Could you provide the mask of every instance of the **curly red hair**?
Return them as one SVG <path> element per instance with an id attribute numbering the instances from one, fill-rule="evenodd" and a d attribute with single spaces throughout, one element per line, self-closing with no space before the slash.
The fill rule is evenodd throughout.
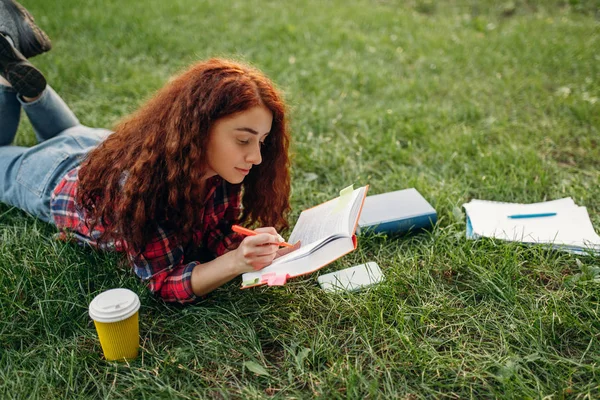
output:
<path id="1" fill-rule="evenodd" d="M 191 238 L 193 229 L 201 224 L 198 212 L 203 206 L 203 177 L 207 168 L 205 151 L 211 125 L 219 119 L 263 104 L 273 115 L 272 127 L 262 151 L 262 163 L 254 167 L 242 183 L 244 208 L 239 222 L 251 225 L 273 226 L 279 229 L 287 227 L 286 215 L 289 210 L 290 183 L 289 136 L 284 102 L 271 81 L 257 69 L 235 62 L 221 59 L 212 59 L 194 65 L 170 81 L 143 106 L 118 124 L 114 133 L 88 155 L 79 172 L 80 185 L 77 200 L 86 211 L 90 228 L 100 225 L 108 227 L 99 240 L 121 239 L 140 252 L 149 241 L 158 226 L 169 226 L 176 230 L 176 239 L 186 244 Z"/>

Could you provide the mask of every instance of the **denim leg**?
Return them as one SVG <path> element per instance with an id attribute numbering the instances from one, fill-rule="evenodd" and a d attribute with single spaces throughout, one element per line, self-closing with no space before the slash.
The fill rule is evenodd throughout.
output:
<path id="1" fill-rule="evenodd" d="M 15 146 L 0 146 L 0 202 L 17 207 L 46 222 L 51 222 L 50 203 L 50 196 L 52 191 L 68 171 L 80 164 L 87 154 L 91 150 L 108 136 L 110 132 L 105 130 L 89 128 L 80 125 L 69 129 L 50 139 L 30 148 Z"/>
<path id="2" fill-rule="evenodd" d="M 21 111 L 21 106 L 17 98 L 17 94 L 15 90 L 8 86 L 0 85 L 0 146 L 6 146 L 12 143 L 16 135 L 19 124 Z"/>
<path id="3" fill-rule="evenodd" d="M 19 97 L 18 99 L 30 120 L 35 132 L 37 140 L 40 143 L 51 138 L 68 129 L 80 124 L 77 118 L 60 96 L 48 85 L 40 97 L 36 100 L 32 102 L 26 102 Z"/>

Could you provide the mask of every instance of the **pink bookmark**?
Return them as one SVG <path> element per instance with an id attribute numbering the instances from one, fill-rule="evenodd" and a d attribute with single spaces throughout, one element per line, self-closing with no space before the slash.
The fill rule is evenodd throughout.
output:
<path id="1" fill-rule="evenodd" d="M 263 284 L 267 283 L 276 277 L 276 273 L 274 272 L 270 272 L 272 273 L 268 273 L 261 275 L 261 278 L 260 283 Z"/>
<path id="2" fill-rule="evenodd" d="M 280 274 L 268 280 L 268 286 L 281 286 L 285 285 L 286 282 L 289 276 L 290 275 L 284 274 Z"/>

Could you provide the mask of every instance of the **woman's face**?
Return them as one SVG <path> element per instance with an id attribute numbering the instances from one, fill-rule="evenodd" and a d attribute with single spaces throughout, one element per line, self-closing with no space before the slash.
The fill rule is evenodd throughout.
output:
<path id="1" fill-rule="evenodd" d="M 236 184 L 241 183 L 252 167 L 262 162 L 261 147 L 271 129 L 273 116 L 270 110 L 261 105 L 217 120 L 210 129 L 207 150 L 207 157 L 208 169 L 206 178 L 218 175 L 229 183 Z"/>

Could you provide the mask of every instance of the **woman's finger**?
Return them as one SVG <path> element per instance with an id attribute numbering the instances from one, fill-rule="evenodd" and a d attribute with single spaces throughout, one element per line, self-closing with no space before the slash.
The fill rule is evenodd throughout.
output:
<path id="1" fill-rule="evenodd" d="M 277 245 L 261 245 L 263 246 L 259 246 L 255 247 L 253 251 L 249 253 L 250 255 L 254 257 L 271 256 L 275 256 L 279 248 Z"/>
<path id="2" fill-rule="evenodd" d="M 301 247 L 301 243 L 302 242 L 298 241 L 290 248 L 285 247 L 283 248 L 278 249 L 276 253 L 276 257 L 274 258 L 278 258 L 290 253 L 300 248 Z"/>
<path id="3" fill-rule="evenodd" d="M 267 233 L 272 235 L 277 236 L 278 233 L 276 229 L 272 227 L 262 227 L 254 230 L 255 232 L 262 233 Z"/>
<path id="4" fill-rule="evenodd" d="M 247 245 L 254 246 L 261 246 L 269 244 L 274 244 L 279 243 L 278 238 L 274 235 L 266 233 L 261 233 L 254 236 L 249 236 L 244 239 L 243 242 L 246 242 Z"/>
<path id="5" fill-rule="evenodd" d="M 250 263 L 250 265 L 254 268 L 252 269 L 258 270 L 263 268 L 271 264 L 274 258 L 273 256 L 264 256 L 262 257 L 254 258 Z"/>

